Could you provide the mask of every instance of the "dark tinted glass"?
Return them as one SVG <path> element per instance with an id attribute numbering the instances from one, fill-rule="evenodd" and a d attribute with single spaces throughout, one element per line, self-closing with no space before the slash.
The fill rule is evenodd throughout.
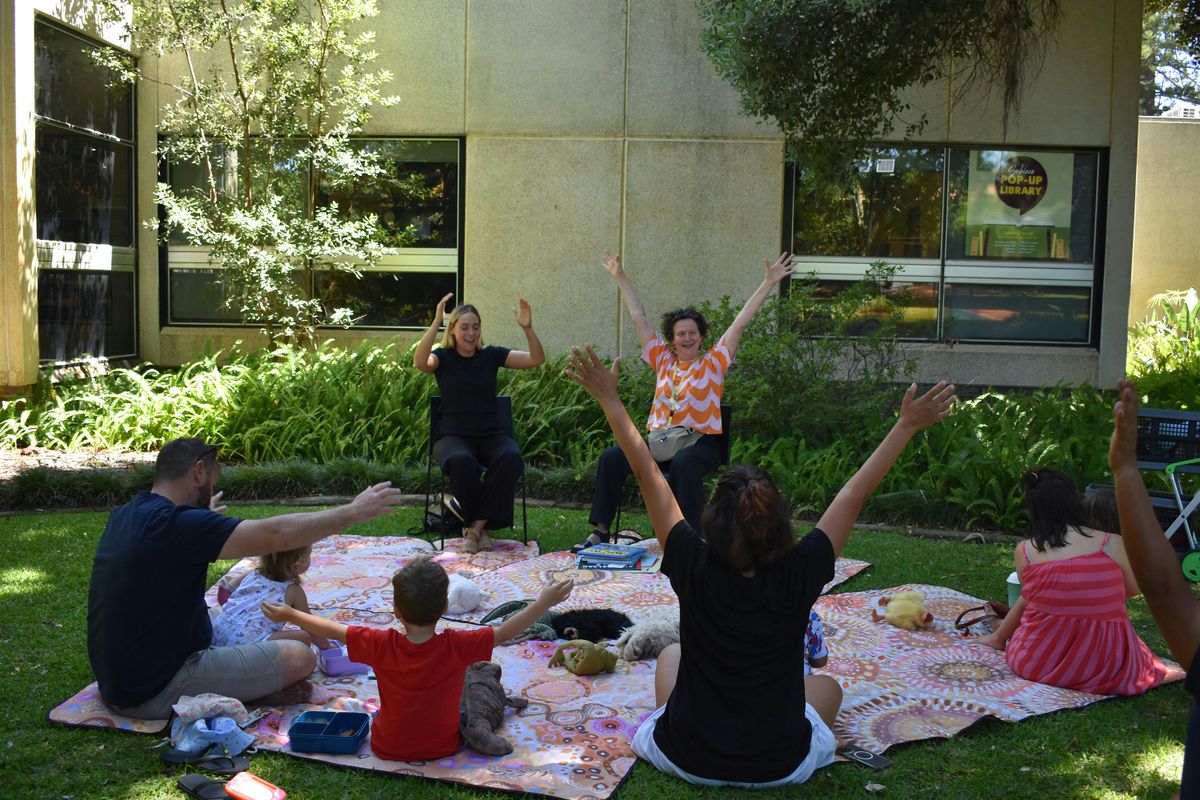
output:
<path id="1" fill-rule="evenodd" d="M 39 22 L 35 25 L 35 61 L 34 65 L 35 107 L 38 116 L 99 132 L 127 140 L 133 140 L 133 94 L 128 84 L 110 85 L 112 74 L 95 63 L 90 55 L 102 45 L 89 44 L 80 38 L 47 23 Z"/>
<path id="2" fill-rule="evenodd" d="M 356 278 L 353 274 L 335 272 L 318 272 L 317 277 L 317 292 L 328 309 L 349 307 L 356 317 L 356 325 L 369 327 L 420 326 L 429 325 L 434 302 L 446 293 L 456 291 L 456 276 L 452 273 L 387 273 L 367 272 Z"/>
<path id="3" fill-rule="evenodd" d="M 1090 330 L 1091 290 L 1086 287 L 1042 287 L 1034 286 L 956 284 L 946 283 L 945 288 L 944 332 L 947 338 L 955 340 L 992 340 L 1088 343 Z"/>
<path id="4" fill-rule="evenodd" d="M 938 285 L 930 282 L 912 283 L 895 281 L 881 287 L 883 293 L 878 303 L 867 305 L 847 327 L 847 332 L 852 335 L 867 334 L 879 329 L 888 319 L 891 313 L 889 302 L 897 304 L 902 310 L 897 332 L 904 338 L 931 339 L 936 337 L 938 305 Z M 823 280 L 816 284 L 814 295 L 818 299 L 831 300 L 840 292 L 851 286 L 852 282 Z"/>
<path id="5" fill-rule="evenodd" d="M 132 148 L 83 134 L 74 133 L 48 125 L 39 125 L 36 136 L 36 197 L 37 239 L 129 247 L 134 244 L 134 219 L 132 181 Z"/>
<path id="6" fill-rule="evenodd" d="M 219 278 L 220 270 L 201 268 L 175 268 L 168 271 L 169 280 L 170 314 L 171 322 L 181 322 L 239 324 L 239 313 L 225 306 L 229 292 Z"/>
<path id="7" fill-rule="evenodd" d="M 109 357 L 133 356 L 137 353 L 135 338 L 135 319 L 136 307 L 133 274 L 128 272 L 94 272 L 42 269 L 38 277 L 38 306 L 40 358 L 44 361 L 71 361 L 84 356 Z"/>

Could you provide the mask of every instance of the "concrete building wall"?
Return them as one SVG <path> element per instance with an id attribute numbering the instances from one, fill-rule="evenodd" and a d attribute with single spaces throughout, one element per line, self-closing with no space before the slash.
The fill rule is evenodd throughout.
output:
<path id="1" fill-rule="evenodd" d="M 1171 119 L 1160 117 L 1143 117 L 1139 124 L 1139 143 L 1132 281 L 1127 323 L 1133 324 L 1144 318 L 1150 296 L 1169 290 L 1181 290 L 1193 287 L 1200 289 L 1200 227 L 1196 223 L 1200 217 L 1200 170 L 1197 166 L 1197 155 L 1200 151 L 1200 121 L 1192 119 Z"/>
<path id="2" fill-rule="evenodd" d="M 700 21 L 691 0 L 389 0 L 373 22 L 381 66 L 393 71 L 397 106 L 378 109 L 368 134 L 465 136 L 463 299 L 481 306 L 490 341 L 520 347 L 521 333 L 509 320 L 518 294 L 533 303 L 536 327 L 551 354 L 587 340 L 609 353 L 635 353 L 637 340 L 599 258 L 604 247 L 620 250 L 651 315 L 668 306 L 731 295 L 736 303 L 749 294 L 761 278 L 761 261 L 787 246 L 782 217 L 785 175 L 783 139 L 774 127 L 741 115 L 738 94 L 719 77 L 699 47 Z M 1003 137 L 998 97 L 979 90 L 950 105 L 959 87 L 953 81 L 914 91 L 912 101 L 930 115 L 924 142 L 1108 148 L 1110 187 L 1107 193 L 1103 327 L 1099 349 L 994 345 L 918 345 L 923 376 L 1019 385 L 1115 380 L 1123 365 L 1133 226 L 1132 189 L 1136 154 L 1136 91 L 1140 5 L 1132 0 L 1068 0 L 1060 32 Z M 159 318 L 158 255 L 152 230 L 138 234 L 141 356 L 169 365 L 242 338 L 252 345 L 262 340 L 252 328 L 163 327 Z M 16 291 L 8 287 L 18 270 L 6 266 L 0 287 L 6 311 L 28 305 L 18 331 L 5 334 L 4 359 L 24 359 L 11 383 L 35 374 L 36 342 L 36 270 L 28 266 Z M 158 109 L 170 99 L 163 84 L 146 80 L 139 88 L 139 218 L 154 218 L 154 134 Z M 5 138 L 1 254 L 23 246 L 14 233 L 22 179 L 11 153 L 31 153 L 32 122 L 31 118 L 0 129 Z M 17 55 L 4 57 L 4 122 L 29 82 L 27 74 L 12 88 Z M 420 333 L 336 332 L 330 338 L 349 342 L 367 338 L 407 342 Z M 13 28 L 15 39 L 31 42 L 32 11 Z M 171 63 L 156 64 L 142 63 L 165 82 Z M 57 17 L 57 4 L 41 0 L 41 11 Z M 31 143 L 9 147 L 6 142 L 23 134 Z"/>

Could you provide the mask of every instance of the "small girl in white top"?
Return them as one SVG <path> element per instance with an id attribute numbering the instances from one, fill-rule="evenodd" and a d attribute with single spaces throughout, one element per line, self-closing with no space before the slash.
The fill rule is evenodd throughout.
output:
<path id="1" fill-rule="evenodd" d="M 284 629 L 283 623 L 272 622 L 263 615 L 260 604 L 264 601 L 289 606 L 306 613 L 310 613 L 306 595 L 300 584 L 302 575 L 310 566 L 311 546 L 262 555 L 257 570 L 245 575 L 232 591 L 221 613 L 213 622 L 213 645 L 223 647 L 255 643 L 269 640 L 290 639 L 316 645 L 323 650 L 331 646 L 328 640 L 296 629 Z"/>

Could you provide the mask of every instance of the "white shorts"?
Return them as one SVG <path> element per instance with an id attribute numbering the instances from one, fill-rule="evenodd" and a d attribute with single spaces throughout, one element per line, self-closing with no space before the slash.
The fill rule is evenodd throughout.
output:
<path id="1" fill-rule="evenodd" d="M 645 760 L 661 772 L 681 778 L 690 783 L 707 786 L 730 786 L 752 788 L 766 788 L 805 783 L 817 769 L 835 762 L 836 740 L 832 732 L 811 704 L 806 704 L 805 715 L 813 728 L 808 754 L 790 775 L 773 781 L 757 783 L 711 779 L 693 775 L 677 767 L 659 748 L 654 739 L 654 731 L 657 721 L 665 711 L 665 706 L 659 707 L 643 722 L 636 732 L 632 742 L 632 749 L 637 756 Z"/>

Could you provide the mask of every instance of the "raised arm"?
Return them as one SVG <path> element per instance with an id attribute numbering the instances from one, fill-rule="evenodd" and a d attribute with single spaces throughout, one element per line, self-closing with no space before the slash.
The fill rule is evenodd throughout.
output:
<path id="1" fill-rule="evenodd" d="M 371 486 L 362 492 L 350 503 L 328 510 L 287 514 L 256 520 L 242 520 L 226 541 L 218 557 L 223 560 L 264 554 L 307 546 L 322 538 L 342 531 L 351 525 L 367 521 L 389 512 L 402 501 L 400 489 L 392 488 L 390 481 Z"/>
<path id="2" fill-rule="evenodd" d="M 836 556 L 840 554 L 848 539 L 853 525 L 866 501 L 875 490 L 914 435 L 921 430 L 946 417 L 955 401 L 954 386 L 941 381 L 921 397 L 916 397 L 916 383 L 912 384 L 904 395 L 899 418 L 872 454 L 837 494 L 820 519 L 818 526 L 830 538 Z"/>
<path id="3" fill-rule="evenodd" d="M 604 266 L 617 285 L 625 303 L 643 348 L 654 336 L 654 328 L 647 320 L 645 310 L 630 281 L 623 268 L 620 256 L 614 254 L 608 250 L 604 250 Z"/>
<path id="4" fill-rule="evenodd" d="M 551 608 L 569 597 L 574 584 L 570 579 L 554 583 L 544 588 L 535 602 L 531 604 L 496 627 L 494 631 L 494 643 L 499 644 L 510 640 L 524 631 Z"/>
<path id="5" fill-rule="evenodd" d="M 345 625 L 295 609 L 289 606 L 262 601 L 260 605 L 262 611 L 267 618 L 275 622 L 289 623 L 297 626 L 317 639 L 334 639 L 345 642 L 348 629 Z"/>
<path id="6" fill-rule="evenodd" d="M 584 353 L 574 347 L 566 373 L 570 378 L 584 387 L 599 403 L 622 451 L 626 457 L 638 482 L 657 540 L 665 547 L 668 534 L 683 517 L 678 504 L 666 480 L 651 457 L 647 446 L 620 400 L 617 391 L 617 381 L 620 359 L 615 359 L 610 370 L 606 367 L 589 345 Z"/>
<path id="7" fill-rule="evenodd" d="M 438 359 L 432 352 L 434 342 L 445 318 L 445 305 L 453 297 L 453 293 L 448 293 L 436 304 L 434 317 L 429 327 L 420 340 L 414 353 L 413 362 L 415 368 L 421 372 L 430 373 L 436 371 L 438 364 Z"/>
<path id="8" fill-rule="evenodd" d="M 531 306 L 524 298 L 520 298 L 518 307 L 514 309 L 514 315 L 517 323 L 526 336 L 528 351 L 510 351 L 503 366 L 513 369 L 525 369 L 539 366 L 545 362 L 545 355 L 541 343 L 533 328 Z"/>
<path id="9" fill-rule="evenodd" d="M 1114 429 L 1110 444 L 1108 462 L 1113 474 L 1124 550 L 1138 585 L 1145 597 L 1147 605 L 1174 656 L 1186 671 L 1190 668 L 1200 640 L 1200 610 L 1182 575 L 1178 560 L 1157 519 L 1138 467 L 1136 450 L 1138 401 L 1133 384 L 1126 379 L 1118 383 L 1119 398 L 1114 407 Z"/>
<path id="10" fill-rule="evenodd" d="M 785 252 L 772 264 L 768 259 L 763 261 L 765 270 L 763 281 L 750 297 L 723 336 L 727 348 L 732 356 L 737 349 L 744 330 L 763 305 L 767 297 L 784 277 L 791 275 L 795 269 L 795 257 Z"/>

